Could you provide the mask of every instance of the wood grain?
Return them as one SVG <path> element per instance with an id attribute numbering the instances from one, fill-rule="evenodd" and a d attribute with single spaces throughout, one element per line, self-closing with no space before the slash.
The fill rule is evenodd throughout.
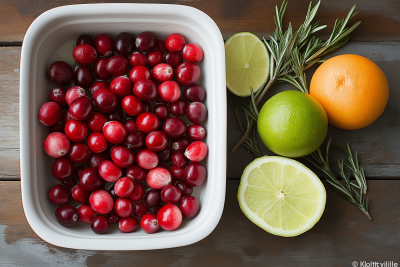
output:
<path id="1" fill-rule="evenodd" d="M 275 28 L 273 18 L 276 5 L 281 5 L 282 0 L 271 0 L 267 1 L 253 0 L 246 1 L 238 0 L 224 0 L 216 1 L 212 0 L 198 1 L 172 0 L 160 0 L 130 1 L 113 0 L 104 2 L 122 2 L 167 3 L 187 5 L 200 9 L 210 16 L 219 27 L 225 39 L 235 33 L 243 31 L 250 31 L 261 37 L 271 35 Z M 391 0 L 355 0 L 351 1 L 341 0 L 323 1 L 316 19 L 322 19 L 322 23 L 330 26 L 319 36 L 324 39 L 328 38 L 336 18 L 344 18 L 353 4 L 357 4 L 357 10 L 361 13 L 351 21 L 355 22 L 361 19 L 362 23 L 355 34 L 351 37 L 353 41 L 400 41 L 400 19 L 398 15 L 400 10 L 400 2 Z M 95 0 L 60 0 L 56 1 L 38 0 L 2 0 L 0 6 L 0 42 L 21 42 L 27 29 L 34 19 L 44 12 L 52 8 L 65 5 L 100 2 Z M 292 22 L 295 29 L 303 22 L 310 0 L 305 0 L 290 1 L 284 18 L 285 24 Z"/>
<path id="2" fill-rule="evenodd" d="M 90 251 L 67 249 L 54 246 L 40 239 L 31 229 L 24 216 L 20 195 L 20 181 L 0 182 L 0 266 L 73 266 L 77 265 L 98 266 L 142 266 L 146 265 L 157 266 L 248 266 L 252 265 L 285 266 L 351 266 L 352 261 L 394 261 L 400 263 L 400 234 L 399 230 L 400 226 L 400 180 L 382 180 L 380 181 L 369 181 L 369 197 L 371 201 L 370 208 L 373 220 L 369 222 L 358 209 L 327 187 L 327 205 L 321 220 L 309 231 L 297 237 L 289 238 L 278 237 L 267 233 L 249 221 L 240 210 L 236 197 L 239 181 L 227 181 L 227 187 L 225 208 L 219 224 L 210 235 L 198 243 L 184 247 L 153 251 Z"/>

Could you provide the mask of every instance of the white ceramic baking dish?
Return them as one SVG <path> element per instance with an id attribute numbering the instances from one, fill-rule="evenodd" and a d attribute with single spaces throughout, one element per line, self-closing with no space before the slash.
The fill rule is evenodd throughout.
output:
<path id="1" fill-rule="evenodd" d="M 217 26 L 210 17 L 195 8 L 179 5 L 145 4 L 89 4 L 59 7 L 45 12 L 35 20 L 29 28 L 23 42 L 21 57 L 20 80 L 20 159 L 22 196 L 25 215 L 32 228 L 43 240 L 58 246 L 79 249 L 108 250 L 141 250 L 177 247 L 192 244 L 204 238 L 212 232 L 220 219 L 224 204 L 226 180 L 226 102 L 225 59 L 223 38 Z M 48 94 L 53 85 L 46 79 L 45 72 L 47 66 L 55 60 L 65 60 L 72 64 L 71 52 L 76 38 L 84 32 L 94 36 L 104 32 L 114 37 L 121 31 L 128 31 L 135 35 L 143 31 L 152 31 L 162 38 L 176 32 L 183 34 L 187 41 L 199 44 L 204 52 L 204 60 L 200 63 L 202 74 L 199 82 L 208 91 L 205 103 L 208 109 L 208 119 L 205 125 L 208 131 L 206 141 L 209 148 L 209 153 L 205 163 L 208 173 L 207 182 L 195 190 L 194 195 L 199 198 L 201 207 L 199 214 L 191 220 L 185 220 L 176 231 L 160 231 L 155 234 L 149 235 L 140 230 L 127 234 L 120 233 L 116 227 L 104 235 L 98 235 L 92 232 L 89 225 L 81 223 L 69 228 L 60 225 L 56 220 L 54 213 L 56 207 L 47 200 L 48 189 L 56 183 L 51 173 L 50 167 L 53 160 L 44 153 L 43 142 L 48 133 L 48 129 L 39 123 L 37 117 L 38 110 L 43 103 L 48 101 Z"/>

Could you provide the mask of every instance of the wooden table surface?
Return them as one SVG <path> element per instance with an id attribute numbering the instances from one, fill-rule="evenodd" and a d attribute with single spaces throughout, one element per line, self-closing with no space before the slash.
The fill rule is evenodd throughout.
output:
<path id="1" fill-rule="evenodd" d="M 25 218 L 22 207 L 20 190 L 18 105 L 19 95 L 19 66 L 21 46 L 24 35 L 31 22 L 43 12 L 54 7 L 68 4 L 91 3 L 97 1 L 67 0 L 50 1 L 42 0 L 2 0 L 0 4 L 0 241 L 0 266 L 75 266 L 84 265 L 93 266 L 106 265 L 129 266 L 160 265 L 187 266 L 248 266 L 252 265 L 295 266 L 352 266 L 353 262 L 377 262 L 392 261 L 400 265 L 400 177 L 399 173 L 400 155 L 400 50 L 400 1 L 392 0 L 334 0 L 324 0 L 317 15 L 328 28 L 318 35 L 321 39 L 327 39 L 336 18 L 343 18 L 354 3 L 360 12 L 351 22 L 361 20 L 361 24 L 351 36 L 351 42 L 332 55 L 351 53 L 362 55 L 376 62 L 386 75 L 390 89 L 390 98 L 386 109 L 380 118 L 369 127 L 354 131 L 346 131 L 329 126 L 328 136 L 334 144 L 350 143 L 353 149 L 358 151 L 361 164 L 365 166 L 372 221 L 367 220 L 359 210 L 327 186 L 327 205 L 321 220 L 309 231 L 297 237 L 286 238 L 270 235 L 249 221 L 240 210 L 236 197 L 240 177 L 244 167 L 253 159 L 242 146 L 233 156 L 227 152 L 227 186 L 225 208 L 220 222 L 214 231 L 202 241 L 185 247 L 153 251 L 131 251 L 119 252 L 74 250 L 56 247 L 43 241 L 32 231 Z M 169 0 L 162 3 L 184 4 L 195 7 L 207 13 L 218 25 L 224 38 L 241 31 L 250 31 L 261 37 L 270 35 L 275 28 L 273 23 L 274 5 L 281 5 L 281 0 L 246 1 L 238 0 L 175 1 Z M 284 21 L 286 26 L 290 20 L 296 29 L 303 21 L 309 0 L 290 0 Z M 228 107 L 228 130 L 227 143 L 229 149 L 240 139 L 241 135 L 230 107 Z M 293 89 L 289 84 L 275 84 L 265 99 L 282 90 Z M 338 154 L 333 153 L 331 161 L 335 164 Z M 259 145 L 263 153 L 272 154 L 266 149 Z M 313 69 L 308 71 L 308 77 L 312 77 Z M 156 1 L 143 1 L 151 3 Z"/>

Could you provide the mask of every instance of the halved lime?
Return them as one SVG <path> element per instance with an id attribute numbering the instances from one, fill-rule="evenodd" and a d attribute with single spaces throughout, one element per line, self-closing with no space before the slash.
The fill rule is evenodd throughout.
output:
<path id="1" fill-rule="evenodd" d="M 231 36 L 225 43 L 226 67 L 226 81 L 228 89 L 234 94 L 242 97 L 251 95 L 250 86 L 254 92 L 258 91 L 267 80 L 269 76 L 269 55 L 266 45 L 255 35 L 248 32 L 243 32 Z"/>
<path id="2" fill-rule="evenodd" d="M 238 198 L 240 207 L 244 214 L 254 223 L 271 234 L 288 237 L 296 236 L 305 232 L 314 226 L 319 220 L 325 208 L 326 196 L 325 188 L 319 178 L 309 169 L 302 164 L 294 160 L 286 158 L 274 156 L 266 156 L 257 159 L 250 163 L 243 172 L 238 192 Z"/>

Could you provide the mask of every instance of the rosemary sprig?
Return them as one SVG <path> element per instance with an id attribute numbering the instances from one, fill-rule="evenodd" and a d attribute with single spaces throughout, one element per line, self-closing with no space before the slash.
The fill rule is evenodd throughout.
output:
<path id="1" fill-rule="evenodd" d="M 330 168 L 328 159 L 329 157 L 330 144 L 331 140 L 329 140 L 325 151 L 323 151 L 319 148 L 314 152 L 308 156 L 304 157 L 307 160 L 321 171 L 326 178 L 326 180 L 332 188 L 358 207 L 364 214 L 367 218 L 371 220 L 371 217 L 368 211 L 368 199 L 363 198 L 367 191 L 367 185 L 365 175 L 362 167 L 359 167 L 357 155 L 356 152 L 354 158 L 348 143 L 346 147 L 341 147 L 347 158 L 338 162 L 339 168 L 336 172 L 344 182 L 344 185 L 335 177 Z M 351 174 L 355 177 L 357 184 L 350 182 Z M 351 173 L 347 172 L 344 170 L 344 166 L 348 167 Z"/>

